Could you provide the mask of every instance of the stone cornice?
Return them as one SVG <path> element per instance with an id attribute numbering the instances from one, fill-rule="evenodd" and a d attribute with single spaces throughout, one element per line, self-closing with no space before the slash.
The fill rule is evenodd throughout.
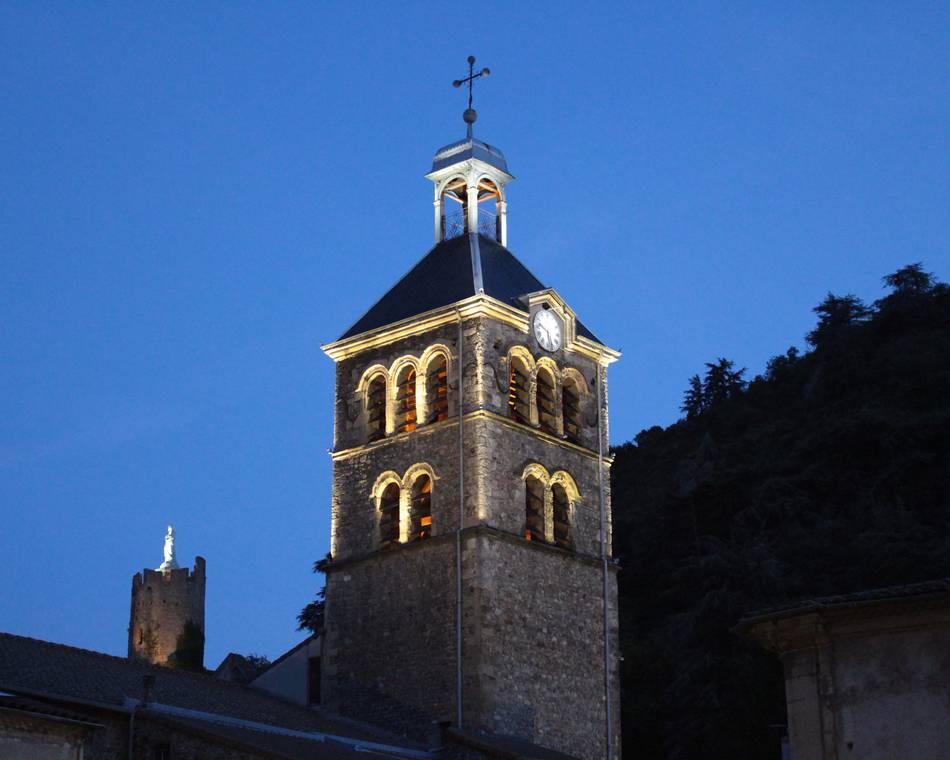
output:
<path id="1" fill-rule="evenodd" d="M 529 330 L 529 314 L 481 293 L 450 305 L 442 307 L 372 330 L 343 339 L 322 345 L 322 350 L 336 362 L 349 358 L 365 351 L 384 346 L 402 339 L 422 334 L 441 326 L 457 322 L 460 314 L 463 320 L 478 317 L 489 317 L 510 325 L 526 334 Z M 620 358 L 620 352 L 583 337 L 577 337 L 563 350 L 580 354 L 605 366 Z"/>
<path id="2" fill-rule="evenodd" d="M 462 421 L 489 420 L 508 428 L 539 439 L 567 450 L 573 451 L 593 460 L 598 458 L 597 452 L 546 433 L 537 428 L 516 422 L 494 412 L 484 409 L 479 409 L 465 414 Z M 451 418 L 444 421 L 421 426 L 412 431 L 400 433 L 358 446 L 330 452 L 331 459 L 335 462 L 377 450 L 405 440 L 409 437 L 429 434 L 458 426 L 457 418 Z M 603 461 L 609 468 L 613 462 L 613 455 L 604 456 Z"/>
<path id="3" fill-rule="evenodd" d="M 487 536 L 510 543 L 514 543 L 532 550 L 551 553 L 591 566 L 600 567 L 603 562 L 601 557 L 568 550 L 549 544 L 538 541 L 529 541 L 522 536 L 482 523 L 462 528 L 461 535 L 463 541 L 469 536 Z M 416 550 L 420 547 L 440 545 L 454 541 L 456 533 L 454 531 L 437 535 L 425 540 L 411 542 L 384 549 L 378 549 L 361 555 L 327 562 L 322 564 L 323 571 L 329 574 L 376 559 L 388 556 L 399 556 L 402 552 Z M 608 558 L 608 569 L 615 574 L 620 570 L 619 562 L 614 558 Z"/>

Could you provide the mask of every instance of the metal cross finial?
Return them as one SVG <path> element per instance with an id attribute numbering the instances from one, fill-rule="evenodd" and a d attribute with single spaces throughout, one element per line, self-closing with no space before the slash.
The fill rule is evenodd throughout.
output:
<path id="1" fill-rule="evenodd" d="M 484 68 L 475 74 L 474 68 L 475 57 L 470 55 L 467 60 L 469 65 L 469 76 L 462 79 L 453 80 L 453 87 L 458 88 L 467 82 L 469 91 L 468 107 L 463 116 L 464 121 L 468 124 L 469 137 L 472 131 L 472 125 L 478 116 L 472 106 L 473 98 L 473 84 L 474 80 L 480 77 L 490 75 L 490 69 Z"/>

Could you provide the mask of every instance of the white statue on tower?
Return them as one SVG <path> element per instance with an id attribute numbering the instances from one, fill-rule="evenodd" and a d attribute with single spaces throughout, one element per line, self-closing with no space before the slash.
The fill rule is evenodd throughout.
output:
<path id="1" fill-rule="evenodd" d="M 180 568 L 175 557 L 175 539 L 173 526 L 170 523 L 167 527 L 167 533 L 164 539 L 164 561 L 157 570 L 165 571 Z"/>

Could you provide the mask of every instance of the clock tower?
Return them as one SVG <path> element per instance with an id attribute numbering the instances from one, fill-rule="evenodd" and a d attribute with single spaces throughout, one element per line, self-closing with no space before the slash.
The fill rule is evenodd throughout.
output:
<path id="1" fill-rule="evenodd" d="M 612 559 L 607 414 L 607 366 L 619 357 L 587 328 L 557 291 L 544 285 L 508 250 L 507 185 L 513 179 L 501 150 L 472 136 L 475 111 L 467 110 L 468 137 L 437 150 L 428 177 L 434 184 L 434 247 L 337 340 L 322 347 L 336 364 L 331 544 L 327 573 L 322 695 L 327 708 L 423 739 L 445 724 L 462 733 L 512 736 L 588 760 L 620 757 L 616 566 Z"/>

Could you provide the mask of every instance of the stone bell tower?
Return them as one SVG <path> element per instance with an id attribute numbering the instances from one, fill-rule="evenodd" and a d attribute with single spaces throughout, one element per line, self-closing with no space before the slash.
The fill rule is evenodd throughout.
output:
<path id="1" fill-rule="evenodd" d="M 203 669 L 205 613 L 205 558 L 197 556 L 193 570 L 179 567 L 175 555 L 173 526 L 169 525 L 165 538 L 164 561 L 156 570 L 145 569 L 133 576 L 128 646 L 128 658 L 144 659 L 153 663 L 194 670 Z"/>
<path id="2" fill-rule="evenodd" d="M 323 349 L 337 363 L 330 559 L 324 565 L 327 575 L 322 694 L 325 707 L 422 738 L 443 722 L 465 731 L 512 735 L 584 759 L 620 758 L 616 570 L 612 557 L 606 388 L 608 365 L 620 357 L 583 325 L 559 293 L 541 283 L 508 249 L 506 185 L 513 179 L 501 150 L 472 136 L 475 111 L 465 113 L 468 136 L 437 151 L 428 176 L 435 188 L 435 246 L 340 338 Z M 469 85 L 476 77 L 471 58 Z"/>

